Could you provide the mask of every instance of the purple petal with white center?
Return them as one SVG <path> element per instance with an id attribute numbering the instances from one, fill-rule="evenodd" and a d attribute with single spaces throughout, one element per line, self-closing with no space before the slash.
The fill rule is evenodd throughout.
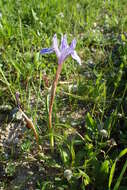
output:
<path id="1" fill-rule="evenodd" d="M 67 42 L 67 38 L 66 33 L 65 35 L 61 37 L 61 40 L 60 51 L 63 51 L 64 49 L 69 47 Z"/>
<path id="2" fill-rule="evenodd" d="M 73 39 L 72 44 L 71 42 L 70 48 L 74 50 L 76 46 L 76 39 Z"/>
<path id="3" fill-rule="evenodd" d="M 44 48 L 39 52 L 42 54 L 50 54 L 54 52 L 53 48 Z"/>
<path id="4" fill-rule="evenodd" d="M 60 52 L 58 46 L 57 38 L 56 33 L 53 38 L 53 42 L 52 47 L 54 50 L 58 58 L 59 58 L 60 54 Z"/>
<path id="5" fill-rule="evenodd" d="M 72 58 L 76 60 L 79 64 L 80 66 L 81 64 L 81 60 L 76 51 L 73 51 L 73 53 L 71 53 Z"/>

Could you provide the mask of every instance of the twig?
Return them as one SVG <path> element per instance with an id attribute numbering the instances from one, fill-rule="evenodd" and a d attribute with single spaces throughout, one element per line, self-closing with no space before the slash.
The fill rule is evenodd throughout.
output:
<path id="1" fill-rule="evenodd" d="M 36 142 L 38 143 L 38 138 L 39 140 L 38 135 L 38 134 L 35 127 L 34 126 L 34 125 L 31 119 L 28 118 L 26 114 L 22 111 L 20 102 L 19 97 L 20 93 L 19 95 L 19 92 L 16 92 L 15 98 L 16 96 L 17 106 L 18 108 L 25 120 L 27 124 L 27 127 L 33 130 L 35 138 L 36 138 Z"/>
<path id="2" fill-rule="evenodd" d="M 38 133 L 37 133 L 33 123 L 31 119 L 30 120 L 24 112 L 23 112 L 21 108 L 19 108 L 19 110 L 24 118 L 27 124 L 28 128 L 32 129 L 34 133 L 34 135 L 36 139 L 36 140 L 38 144 Z"/>

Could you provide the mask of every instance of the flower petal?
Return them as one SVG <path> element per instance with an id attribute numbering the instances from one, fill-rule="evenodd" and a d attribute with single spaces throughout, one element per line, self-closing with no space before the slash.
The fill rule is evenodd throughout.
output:
<path id="1" fill-rule="evenodd" d="M 44 48 L 39 52 L 42 54 L 50 54 L 54 52 L 53 48 Z"/>
<path id="2" fill-rule="evenodd" d="M 74 50 L 76 46 L 76 39 L 73 39 L 72 44 L 71 42 L 70 48 Z"/>
<path id="3" fill-rule="evenodd" d="M 73 51 L 71 54 L 72 58 L 76 60 L 79 64 L 80 66 L 81 64 L 81 60 L 76 51 Z"/>
<path id="4" fill-rule="evenodd" d="M 58 64 L 59 64 L 63 63 L 66 59 L 67 57 L 73 53 L 73 48 L 72 50 L 69 46 L 68 48 L 66 48 L 62 51 L 60 56 L 58 60 Z"/>
<path id="5" fill-rule="evenodd" d="M 58 58 L 60 57 L 60 52 L 58 46 L 57 38 L 56 33 L 53 38 L 53 42 L 52 47 L 54 50 Z"/>
<path id="6" fill-rule="evenodd" d="M 65 33 L 64 37 L 62 34 L 61 40 L 60 51 L 63 51 L 64 49 L 69 47 L 67 41 L 67 37 Z"/>

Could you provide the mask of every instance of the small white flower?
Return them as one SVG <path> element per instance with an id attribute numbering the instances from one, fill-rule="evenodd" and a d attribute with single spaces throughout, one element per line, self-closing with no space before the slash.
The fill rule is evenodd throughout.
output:
<path id="1" fill-rule="evenodd" d="M 108 133 L 105 129 L 101 129 L 103 130 L 100 130 L 100 134 L 104 137 L 107 138 L 108 137 Z"/>
<path id="2" fill-rule="evenodd" d="M 73 175 L 71 170 L 68 169 L 64 171 L 64 177 L 69 181 L 72 177 Z"/>
<path id="3" fill-rule="evenodd" d="M 62 18 L 64 18 L 64 16 L 63 12 L 61 12 L 57 15 L 60 16 Z"/>

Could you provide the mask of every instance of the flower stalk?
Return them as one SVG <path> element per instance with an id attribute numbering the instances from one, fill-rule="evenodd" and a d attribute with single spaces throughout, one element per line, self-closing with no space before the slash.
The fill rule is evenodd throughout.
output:
<path id="1" fill-rule="evenodd" d="M 56 92 L 56 88 L 58 83 L 59 77 L 62 70 L 62 64 L 59 64 L 57 68 L 57 69 L 54 81 L 52 86 L 51 93 L 51 97 L 49 107 L 49 127 L 51 130 L 52 124 L 52 114 L 53 104 Z"/>
<path id="2" fill-rule="evenodd" d="M 54 81 L 52 86 L 51 93 L 51 97 L 49 107 L 49 129 L 53 128 L 52 127 L 52 116 L 53 104 L 56 92 L 56 89 L 60 75 L 60 74 L 62 70 L 62 66 L 64 62 L 70 54 L 74 60 L 75 59 L 81 66 L 81 60 L 79 56 L 78 56 L 76 51 L 75 50 L 76 45 L 76 41 L 74 38 L 71 44 L 70 43 L 70 47 L 67 42 L 67 38 L 66 35 L 62 35 L 61 39 L 61 43 L 59 48 L 58 45 L 57 38 L 56 34 L 55 34 L 52 41 L 53 41 L 52 43 L 52 47 L 50 48 L 45 48 L 40 51 L 41 54 L 50 54 L 54 52 L 55 52 L 58 60 L 58 65 Z"/>

